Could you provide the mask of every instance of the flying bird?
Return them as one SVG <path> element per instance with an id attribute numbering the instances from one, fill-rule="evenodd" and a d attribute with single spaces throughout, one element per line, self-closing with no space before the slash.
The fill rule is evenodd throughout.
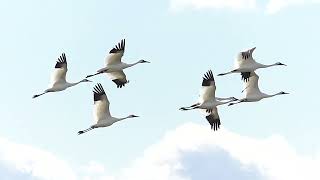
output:
<path id="1" fill-rule="evenodd" d="M 205 74 L 204 75 L 202 83 L 202 88 L 201 88 L 198 102 L 190 106 L 180 108 L 180 110 L 184 110 L 183 111 L 195 109 L 200 109 L 204 110 L 206 114 L 206 118 L 211 126 L 211 128 L 215 131 L 219 129 L 221 124 L 220 119 L 218 113 L 217 106 L 225 104 L 238 100 L 238 99 L 233 97 L 225 98 L 221 98 L 215 97 L 216 86 L 212 71 L 210 70 Z M 224 100 L 230 100 L 225 102 L 224 101 Z"/>
<path id="2" fill-rule="evenodd" d="M 121 62 L 121 60 L 125 50 L 125 39 L 122 39 L 115 47 L 110 50 L 109 54 L 106 58 L 105 61 L 105 67 L 101 68 L 102 69 L 97 70 L 97 73 L 90 75 L 86 76 L 86 78 L 88 78 L 99 74 L 106 73 L 109 78 L 117 85 L 117 88 L 122 88 L 126 84 L 129 82 L 126 77 L 125 73 L 122 70 L 140 63 L 151 63 L 149 62 L 144 60 L 140 60 L 134 63 L 129 64 Z"/>
<path id="3" fill-rule="evenodd" d="M 270 65 L 267 65 L 261 64 L 255 61 L 252 56 L 253 53 L 256 48 L 256 47 L 253 48 L 243 52 L 238 53 L 237 57 L 235 61 L 235 65 L 233 70 L 229 72 L 225 73 L 218 74 L 218 76 L 221 76 L 233 73 L 241 73 L 242 79 L 242 80 L 247 81 L 248 81 L 251 73 L 257 69 L 262 68 L 266 68 L 279 65 L 286 66 L 286 65 L 280 62 L 275 63 Z"/>
<path id="4" fill-rule="evenodd" d="M 46 89 L 43 93 L 32 96 L 35 98 L 50 92 L 55 92 L 62 91 L 68 88 L 76 85 L 83 82 L 91 82 L 90 80 L 86 79 L 84 79 L 78 82 L 72 83 L 67 82 L 66 79 L 67 70 L 68 70 L 67 66 L 67 62 L 66 58 L 65 53 L 61 53 L 63 54 L 59 57 L 57 62 L 56 63 L 54 71 L 51 76 L 51 82 L 48 89 Z"/>
<path id="5" fill-rule="evenodd" d="M 118 118 L 112 117 L 110 113 L 109 108 L 110 103 L 104 90 L 101 84 L 99 83 L 94 87 L 93 91 L 94 101 L 94 118 L 95 124 L 84 130 L 78 131 L 78 135 L 85 133 L 96 128 L 106 127 L 110 126 L 116 122 L 129 118 L 131 118 L 140 117 L 135 115 L 130 115 L 126 117 L 122 118 Z"/>
<path id="6" fill-rule="evenodd" d="M 245 93 L 245 97 L 241 99 L 240 98 L 237 102 L 231 103 L 230 102 L 229 106 L 240 103 L 245 102 L 256 102 L 261 100 L 261 99 L 273 97 L 279 95 L 290 94 L 282 91 L 278 93 L 270 95 L 264 93 L 260 91 L 258 84 L 259 76 L 254 72 L 250 72 L 250 76 L 248 81 L 244 82 L 245 84 L 245 90 L 244 88 Z"/>

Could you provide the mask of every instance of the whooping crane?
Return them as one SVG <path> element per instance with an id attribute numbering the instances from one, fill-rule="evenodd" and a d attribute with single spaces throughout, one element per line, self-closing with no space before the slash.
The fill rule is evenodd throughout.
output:
<path id="1" fill-rule="evenodd" d="M 46 89 L 43 93 L 32 96 L 35 98 L 50 92 L 55 92 L 62 91 L 68 88 L 76 85 L 82 82 L 91 82 L 90 80 L 84 79 L 78 82 L 74 83 L 70 83 L 66 81 L 67 67 L 67 63 L 65 53 L 61 53 L 63 54 L 59 57 L 57 63 L 56 61 L 55 69 L 51 76 L 51 82 L 48 89 Z"/>
<path id="2" fill-rule="evenodd" d="M 234 103 L 230 103 L 229 106 L 240 103 L 245 102 L 254 102 L 259 101 L 262 99 L 271 97 L 279 95 L 290 94 L 282 91 L 278 93 L 270 95 L 266 94 L 261 92 L 258 85 L 259 76 L 254 72 L 251 72 L 250 75 L 249 80 L 245 82 L 245 88 L 244 90 L 246 94 L 245 93 L 245 98 L 243 98 Z"/>
<path id="3" fill-rule="evenodd" d="M 253 48 L 243 52 L 238 53 L 237 57 L 235 61 L 235 69 L 229 72 L 225 73 L 218 74 L 218 76 L 221 76 L 233 73 L 241 73 L 242 79 L 242 80 L 247 81 L 248 81 L 250 76 L 250 72 L 252 72 L 260 68 L 266 68 L 268 67 L 281 65 L 286 66 L 286 65 L 280 62 L 275 63 L 270 65 L 266 65 L 258 63 L 253 59 L 252 55 L 256 47 Z"/>
<path id="4" fill-rule="evenodd" d="M 144 60 L 140 60 L 135 63 L 129 64 L 121 62 L 121 60 L 125 50 L 125 39 L 122 39 L 115 47 L 111 49 L 108 56 L 106 57 L 105 62 L 105 67 L 98 70 L 97 69 L 97 73 L 90 75 L 89 75 L 85 78 L 88 78 L 99 74 L 106 73 L 109 77 L 117 86 L 117 88 L 121 88 L 126 85 L 125 84 L 129 82 L 126 78 L 126 74 L 122 70 L 140 63 L 151 63 L 149 62 Z"/>
<path id="5" fill-rule="evenodd" d="M 207 115 L 206 118 L 210 124 L 211 125 L 211 129 L 216 130 L 220 127 L 220 120 L 217 109 L 217 106 L 229 103 L 239 99 L 233 98 L 235 97 L 223 98 L 219 98 L 215 97 L 215 93 L 216 89 L 215 83 L 212 71 L 210 69 L 204 76 L 203 78 L 202 85 L 200 92 L 198 103 L 192 105 L 188 107 L 183 107 L 179 109 L 184 111 L 188 110 L 197 109 L 204 109 Z M 222 101 L 225 100 L 230 100 L 226 102 Z"/>
<path id="6" fill-rule="evenodd" d="M 94 96 L 94 116 L 95 124 L 84 130 L 78 131 L 78 135 L 85 133 L 93 129 L 102 127 L 106 127 L 110 126 L 116 122 L 129 118 L 140 117 L 135 115 L 130 115 L 126 117 L 122 118 L 118 118 L 112 117 L 109 110 L 109 106 L 110 104 L 106 94 L 101 84 L 99 82 L 94 88 L 93 92 Z"/>

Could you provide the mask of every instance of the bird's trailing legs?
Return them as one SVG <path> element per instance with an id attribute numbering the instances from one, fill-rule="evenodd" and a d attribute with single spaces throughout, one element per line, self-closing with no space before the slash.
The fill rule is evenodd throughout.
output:
<path id="1" fill-rule="evenodd" d="M 248 101 L 246 99 L 242 99 L 237 102 L 227 104 L 229 105 L 227 106 L 230 106 L 244 102 Z"/>
<path id="2" fill-rule="evenodd" d="M 216 76 L 221 76 L 234 73 L 238 72 L 238 70 L 236 69 L 229 72 L 223 73 L 221 73 Z"/>
<path id="3" fill-rule="evenodd" d="M 33 96 L 32 98 L 36 98 L 47 93 L 48 92 L 44 92 L 40 94 L 38 94 Z"/>
<path id="4" fill-rule="evenodd" d="M 94 127 L 92 126 L 89 128 L 84 130 L 78 131 L 78 135 L 80 135 L 94 129 Z"/>
<path id="5" fill-rule="evenodd" d="M 178 110 L 183 110 L 183 111 L 195 109 L 199 108 L 199 105 L 201 104 L 197 103 L 195 104 L 194 104 L 188 107 L 182 107 Z"/>
<path id="6" fill-rule="evenodd" d="M 230 100 L 235 101 L 239 100 L 238 99 L 234 97 L 222 98 L 216 97 L 216 100 L 221 101 Z"/>
<path id="7" fill-rule="evenodd" d="M 101 71 L 94 74 L 85 76 L 87 77 L 85 78 L 87 78 L 98 75 L 103 73 L 105 72 Z"/>

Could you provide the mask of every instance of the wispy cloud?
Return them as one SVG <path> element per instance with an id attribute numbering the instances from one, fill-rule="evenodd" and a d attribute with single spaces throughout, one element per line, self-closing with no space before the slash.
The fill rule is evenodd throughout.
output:
<path id="1" fill-rule="evenodd" d="M 226 9 L 239 10 L 252 9 L 256 8 L 256 1 L 254 0 L 171 0 L 170 3 L 170 8 L 175 11 L 177 11 L 185 9 L 205 9 L 210 8 L 219 9 L 223 8 Z"/>
<path id="2" fill-rule="evenodd" d="M 257 139 L 239 135 L 222 128 L 217 132 L 212 132 L 208 126 L 203 126 L 191 123 L 187 123 L 174 130 L 170 131 L 158 142 L 146 149 L 142 157 L 138 158 L 122 171 L 120 175 L 108 174 L 104 165 L 94 161 L 90 162 L 86 165 L 81 167 L 81 174 L 76 174 L 77 170 L 71 168 L 66 162 L 47 152 L 25 145 L 21 145 L 10 142 L 0 137 L 0 169 L 5 164 L 6 169 L 11 168 L 10 173 L 4 173 L 0 171 L 1 174 L 5 174 L 8 178 L 25 177 L 20 179 L 37 179 L 41 180 L 54 179 L 66 179 L 70 180 L 74 179 L 91 180 L 130 180 L 134 179 L 145 180 L 187 180 L 200 179 L 204 180 L 219 179 L 235 179 L 235 176 L 239 180 L 281 180 L 285 179 L 296 180 L 306 179 L 311 180 L 316 180 L 320 179 L 320 161 L 319 157 L 304 156 L 298 155 L 282 136 L 274 135 L 265 139 Z"/>

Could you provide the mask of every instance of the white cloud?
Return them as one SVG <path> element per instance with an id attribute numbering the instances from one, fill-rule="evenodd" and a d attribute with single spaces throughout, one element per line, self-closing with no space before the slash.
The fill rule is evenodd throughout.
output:
<path id="1" fill-rule="evenodd" d="M 76 179 L 74 174 L 72 170 L 65 161 L 61 160 L 57 158 L 52 154 L 36 148 L 31 147 L 31 146 L 13 143 L 4 138 L 0 138 L 0 161 L 4 167 L 5 166 L 12 171 L 17 173 L 26 175 L 27 177 L 31 177 L 46 180 L 57 179 L 64 180 L 72 180 Z"/>
<path id="2" fill-rule="evenodd" d="M 213 132 L 206 126 L 202 126 L 189 123 L 178 128 L 174 131 L 167 134 L 163 140 L 147 149 L 143 157 L 138 159 L 131 168 L 127 169 L 121 179 L 135 179 L 146 180 L 150 179 L 159 180 L 189 180 L 199 178 L 198 172 L 201 172 L 206 179 L 210 179 L 213 175 L 225 179 L 231 171 L 234 175 L 232 179 L 239 177 L 236 179 L 251 179 L 256 180 L 260 179 L 281 180 L 287 179 L 294 180 L 299 180 L 304 179 L 313 180 L 320 179 L 320 159 L 315 160 L 311 157 L 301 157 L 295 152 L 281 136 L 273 136 L 263 140 L 241 136 L 223 129 L 217 132 Z M 194 163 L 198 167 L 188 168 L 188 164 L 192 166 Z M 201 171 L 206 168 L 209 171 Z M 216 167 L 211 169 L 209 167 Z M 209 158 L 209 160 L 204 159 Z"/>
<path id="3" fill-rule="evenodd" d="M 294 6 L 308 4 L 316 3 L 320 3 L 320 0 L 269 0 L 269 1 L 266 8 L 267 13 L 272 14 L 279 12 L 281 10 L 290 6 Z"/>
<path id="4" fill-rule="evenodd" d="M 89 173 L 103 173 L 105 172 L 105 168 L 104 165 L 103 165 L 100 163 L 94 161 L 90 161 L 88 165 L 86 165 L 83 169 L 87 171 Z"/>
<path id="5" fill-rule="evenodd" d="M 188 8 L 192 9 L 196 9 L 213 8 L 218 9 L 223 8 L 236 10 L 245 9 L 254 9 L 256 6 L 256 0 L 171 0 L 170 3 L 170 8 L 175 11 L 179 11 L 179 10 Z"/>
<path id="6" fill-rule="evenodd" d="M 70 180 L 74 179 L 91 180 L 130 180 L 134 179 L 145 180 L 190 180 L 199 179 L 206 180 L 217 179 L 230 180 L 228 179 L 247 180 L 283 180 L 285 179 L 296 180 L 306 179 L 311 180 L 316 180 L 320 179 L 320 157 L 300 156 L 296 152 L 287 142 L 282 136 L 274 135 L 265 139 L 259 139 L 247 137 L 231 132 L 223 128 L 216 132 L 211 131 L 208 126 L 203 126 L 191 123 L 187 123 L 169 132 L 158 142 L 145 150 L 143 156 L 139 158 L 126 168 L 120 174 L 108 174 L 106 166 L 100 163 L 94 161 L 90 162 L 85 166 L 81 166 L 81 174 L 74 174 L 75 170 L 70 168 L 67 163 L 59 159 L 50 153 L 25 145 L 21 145 L 10 142 L 0 137 L 0 175 L 3 175 L 3 164 L 6 165 L 4 169 L 13 168 L 17 173 L 5 173 L 5 179 L 20 179 L 18 177 L 26 177 L 21 179 L 36 179 L 31 177 L 35 177 L 40 180 L 55 179 L 66 179 Z"/>

